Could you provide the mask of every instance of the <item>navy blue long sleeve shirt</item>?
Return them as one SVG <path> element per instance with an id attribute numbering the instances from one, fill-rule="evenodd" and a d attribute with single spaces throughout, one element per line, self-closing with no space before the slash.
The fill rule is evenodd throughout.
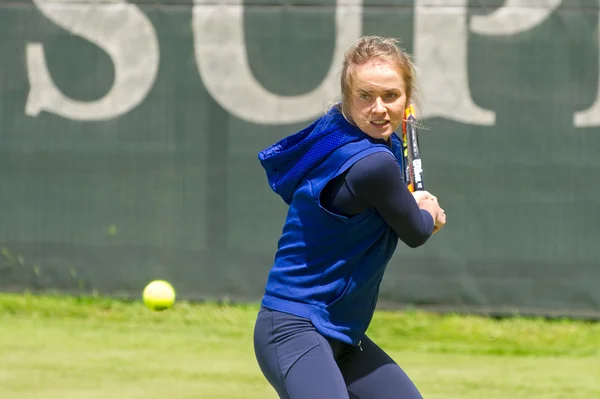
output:
<path id="1" fill-rule="evenodd" d="M 384 152 L 377 152 L 361 159 L 345 172 L 328 183 L 322 193 L 321 199 L 324 206 L 331 211 L 348 217 L 360 213 L 368 207 L 374 208 L 395 232 L 401 241 L 413 248 L 424 244 L 431 235 L 434 228 L 434 220 L 430 213 L 419 208 L 412 194 L 408 189 L 403 180 L 403 174 L 399 164 L 391 154 Z"/>

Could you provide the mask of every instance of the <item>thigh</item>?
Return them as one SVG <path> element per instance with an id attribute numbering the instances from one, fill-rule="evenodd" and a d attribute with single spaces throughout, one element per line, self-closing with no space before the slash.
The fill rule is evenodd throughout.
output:
<path id="1" fill-rule="evenodd" d="M 264 309 L 260 311 L 255 327 L 254 336 L 254 347 L 257 360 L 260 368 L 266 378 L 282 399 L 349 399 L 346 384 L 336 363 L 331 348 L 328 343 L 314 328 L 309 320 L 279 312 Z"/>
<path id="2" fill-rule="evenodd" d="M 353 348 L 339 360 L 338 364 L 343 375 L 351 398 L 356 399 L 423 399 L 415 385 L 397 363 L 369 338 L 365 337 L 362 341 L 361 348 Z"/>
<path id="3" fill-rule="evenodd" d="M 300 357 L 290 368 L 285 378 L 285 387 L 291 399 L 350 399 L 345 382 L 328 343 L 322 336 L 317 335 L 319 344 L 311 349 Z"/>

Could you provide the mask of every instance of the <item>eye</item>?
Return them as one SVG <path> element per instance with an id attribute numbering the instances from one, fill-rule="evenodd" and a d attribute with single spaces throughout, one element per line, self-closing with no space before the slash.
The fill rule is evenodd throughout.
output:
<path id="1" fill-rule="evenodd" d="M 394 92 L 390 92 L 386 94 L 386 97 L 390 99 L 394 99 L 398 97 L 398 94 Z"/>
<path id="2" fill-rule="evenodd" d="M 368 99 L 369 97 L 370 99 L 370 95 L 369 94 L 365 92 L 361 92 L 360 94 L 359 92 L 359 97 L 364 100 Z"/>

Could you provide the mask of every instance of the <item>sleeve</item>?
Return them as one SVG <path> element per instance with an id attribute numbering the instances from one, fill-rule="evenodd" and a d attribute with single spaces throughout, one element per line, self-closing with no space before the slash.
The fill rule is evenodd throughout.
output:
<path id="1" fill-rule="evenodd" d="M 381 151 L 367 156 L 356 162 L 349 171 L 346 177 L 347 186 L 358 202 L 375 209 L 391 227 L 402 241 L 410 247 L 415 248 L 424 244 L 432 234 L 434 229 L 434 220 L 431 214 L 427 211 L 419 208 L 412 194 L 404 182 L 401 168 L 396 159 L 390 153 Z"/>

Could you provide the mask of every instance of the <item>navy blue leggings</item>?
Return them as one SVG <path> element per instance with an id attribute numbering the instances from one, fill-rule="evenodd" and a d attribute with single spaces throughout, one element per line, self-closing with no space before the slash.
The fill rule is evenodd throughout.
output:
<path id="1" fill-rule="evenodd" d="M 413 383 L 399 366 L 386 353 L 367 337 L 363 339 L 360 347 L 346 344 L 336 340 L 326 338 L 317 332 L 310 320 L 284 313 L 267 309 L 262 307 L 257 317 L 254 333 L 254 348 L 259 367 L 268 381 L 282 399 L 422 399 L 421 395 Z"/>

